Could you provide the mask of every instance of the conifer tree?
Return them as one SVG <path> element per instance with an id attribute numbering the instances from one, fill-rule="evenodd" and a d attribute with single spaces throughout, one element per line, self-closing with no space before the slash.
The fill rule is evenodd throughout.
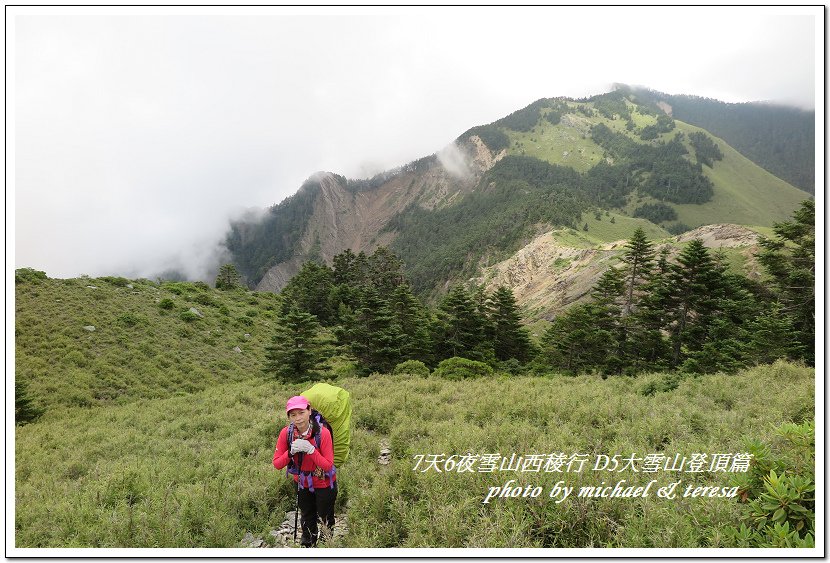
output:
<path id="1" fill-rule="evenodd" d="M 425 306 L 415 297 L 407 283 L 403 283 L 396 288 L 390 305 L 394 321 L 401 333 L 401 356 L 403 360 L 417 360 L 430 364 L 430 351 L 431 345 L 429 331 L 429 313 Z"/>
<path id="2" fill-rule="evenodd" d="M 349 248 L 333 257 L 332 280 L 332 286 L 329 292 L 328 301 L 333 315 L 332 324 L 347 324 L 347 319 L 340 315 L 343 307 L 352 312 L 358 308 L 360 303 L 360 292 L 361 274 L 359 270 L 358 257 Z"/>
<path id="3" fill-rule="evenodd" d="M 286 382 L 300 381 L 306 379 L 313 374 L 323 356 L 324 350 L 324 345 L 319 335 L 320 327 L 315 316 L 288 305 L 281 313 L 278 318 L 278 323 L 270 345 L 266 347 L 266 355 L 264 371 Z"/>
<path id="4" fill-rule="evenodd" d="M 803 356 L 803 346 L 798 340 L 793 338 L 796 331 L 791 317 L 784 314 L 783 307 L 780 303 L 775 303 L 767 310 L 763 311 L 749 323 L 747 332 L 749 336 L 748 349 L 748 356 L 753 364 L 760 364 L 771 363 L 778 359 L 796 359 Z"/>
<path id="5" fill-rule="evenodd" d="M 354 314 L 354 322 L 346 329 L 347 343 L 360 364 L 368 371 L 391 372 L 392 368 L 402 360 L 402 343 L 403 337 L 400 327 L 395 321 L 388 304 L 379 294 L 375 287 L 368 285 L 362 289 L 362 297 L 360 306 Z"/>
<path id="6" fill-rule="evenodd" d="M 505 286 L 500 286 L 493 294 L 490 304 L 490 324 L 493 328 L 493 345 L 496 358 L 502 362 L 514 358 L 521 362 L 527 362 L 530 358 L 532 349 L 528 330 L 521 325 L 521 319 L 513 292 Z"/>
<path id="7" fill-rule="evenodd" d="M 668 317 L 672 350 L 671 367 L 677 367 L 681 362 L 684 349 L 700 350 L 704 344 L 708 328 L 717 308 L 717 300 L 721 293 L 721 279 L 710 254 L 700 239 L 694 239 L 688 243 L 677 259 L 677 264 L 671 264 L 668 279 L 670 289 Z"/>
<path id="8" fill-rule="evenodd" d="M 467 291 L 460 285 L 455 285 L 441 303 L 433 329 L 433 340 L 436 361 L 456 356 L 482 361 L 492 354 L 492 347 L 483 339 L 483 319 L 479 316 L 476 307 Z"/>
<path id="9" fill-rule="evenodd" d="M 351 249 L 347 249 L 333 257 L 333 278 L 332 280 L 334 284 L 353 284 L 357 282 L 356 256 Z"/>
<path id="10" fill-rule="evenodd" d="M 587 303 L 574 306 L 556 318 L 545 332 L 541 340 L 543 358 L 550 366 L 574 374 L 594 369 L 605 364 L 609 356 L 614 350 L 614 334 L 597 321 L 603 317 L 605 313 L 596 303 Z"/>
<path id="11" fill-rule="evenodd" d="M 647 280 L 653 264 L 654 251 L 652 245 L 647 238 L 643 228 L 637 227 L 633 233 L 631 238 L 627 243 L 621 258 L 627 264 L 626 281 L 627 291 L 623 312 L 623 316 L 628 316 L 634 303 L 634 291 Z"/>
<path id="12" fill-rule="evenodd" d="M 221 266 L 215 280 L 215 289 L 224 290 L 234 289 L 241 286 L 241 277 L 235 266 L 232 264 L 226 264 Z"/>
<path id="13" fill-rule="evenodd" d="M 594 330 L 600 331 L 605 335 L 610 335 L 612 339 L 608 343 L 608 353 L 596 367 L 606 367 L 611 371 L 619 373 L 626 362 L 625 357 L 625 346 L 626 336 L 620 316 L 621 310 L 619 303 L 624 293 L 625 280 L 621 271 L 613 267 L 608 267 L 595 285 L 591 293 L 594 300 L 592 312 L 595 316 L 594 323 Z"/>
<path id="14" fill-rule="evenodd" d="M 774 224 L 775 239 L 761 238 L 759 243 L 763 249 L 757 258 L 772 277 L 782 308 L 782 312 L 790 317 L 795 330 L 794 336 L 804 351 L 804 357 L 809 363 L 814 364 L 815 312 L 815 202 L 807 199 L 793 215 L 793 220 Z"/>
<path id="15" fill-rule="evenodd" d="M 288 283 L 281 292 L 285 301 L 305 312 L 315 316 L 319 322 L 325 326 L 330 325 L 334 317 L 331 304 L 328 298 L 332 288 L 333 278 L 333 271 L 328 267 L 308 260 L 302 265 L 300 270 Z"/>
<path id="16" fill-rule="evenodd" d="M 36 406 L 33 400 L 29 395 L 27 386 L 24 382 L 15 380 L 15 424 L 22 425 L 33 422 L 42 416 L 44 410 Z"/>
<path id="17" fill-rule="evenodd" d="M 402 272 L 403 262 L 393 253 L 388 248 L 381 246 L 376 249 L 372 255 L 368 257 L 368 281 L 375 286 L 380 296 L 385 299 L 390 299 L 396 287 L 405 281 Z"/>
<path id="18" fill-rule="evenodd" d="M 625 318 L 627 334 L 625 354 L 631 369 L 635 372 L 646 370 L 659 370 L 667 368 L 671 350 L 669 344 L 663 335 L 668 326 L 668 314 L 671 291 L 669 276 L 670 264 L 668 260 L 668 247 L 664 247 L 655 266 L 650 272 L 639 297 L 635 297 L 637 306 L 633 314 Z"/>
<path id="19" fill-rule="evenodd" d="M 494 345 L 495 331 L 492 318 L 492 296 L 488 295 L 483 285 L 475 285 L 467 292 L 474 305 L 477 318 L 480 319 L 483 340 L 487 342 L 491 347 Z"/>

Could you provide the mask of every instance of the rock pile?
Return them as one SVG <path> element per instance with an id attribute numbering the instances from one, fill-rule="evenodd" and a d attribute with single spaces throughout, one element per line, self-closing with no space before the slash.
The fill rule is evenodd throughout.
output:
<path id="1" fill-rule="evenodd" d="M 297 544 L 294 543 L 294 532 L 295 512 L 293 510 L 285 513 L 285 518 L 278 529 L 270 530 L 269 535 L 271 536 L 270 543 L 260 538 L 254 536 L 251 532 L 247 532 L 245 536 L 240 543 L 240 547 L 245 548 L 268 548 L 299 547 L 299 543 L 301 530 L 297 530 Z M 348 527 L 347 516 L 344 514 L 335 515 L 335 526 L 332 535 L 334 539 L 340 538 L 344 536 L 348 533 Z"/>
<path id="2" fill-rule="evenodd" d="M 382 465 L 388 465 L 391 460 L 391 450 L 389 447 L 388 442 L 384 441 L 381 441 L 381 445 L 380 454 L 378 458 L 378 463 Z"/>

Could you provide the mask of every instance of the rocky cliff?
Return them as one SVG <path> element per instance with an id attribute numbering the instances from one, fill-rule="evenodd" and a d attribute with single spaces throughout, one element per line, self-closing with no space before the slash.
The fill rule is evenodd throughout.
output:
<path id="1" fill-rule="evenodd" d="M 551 320 L 561 311 L 573 304 L 587 300 L 591 290 L 602 274 L 608 267 L 621 265 L 620 256 L 625 248 L 626 241 L 622 240 L 589 248 L 577 248 L 556 243 L 556 231 L 549 231 L 537 237 L 508 259 L 485 269 L 482 276 L 473 281 L 483 284 L 489 293 L 502 285 L 511 288 L 517 300 L 526 310 L 525 318 L 529 321 L 542 319 Z M 675 237 L 655 242 L 655 249 L 657 254 L 665 247 L 669 248 L 670 258 L 680 252 L 687 242 L 696 238 L 701 239 L 706 247 L 713 249 L 730 249 L 738 255 L 746 274 L 755 280 L 761 273 L 754 255 L 757 248 L 759 234 L 743 226 L 727 224 L 717 224 L 704 226 Z"/>
<path id="2" fill-rule="evenodd" d="M 394 238 L 395 232 L 380 232 L 390 219 L 413 203 L 429 210 L 447 205 L 458 197 L 475 189 L 482 175 L 505 155 L 506 150 L 495 154 L 476 135 L 461 144 L 451 144 L 431 159 L 423 170 L 403 169 L 378 187 L 364 191 L 348 190 L 342 178 L 326 172 L 318 173 L 314 178 L 321 187 L 315 199 L 313 212 L 294 255 L 289 259 L 270 268 L 256 287 L 260 291 L 280 291 L 297 272 L 304 262 L 315 256 L 330 264 L 334 256 L 347 249 L 357 253 L 361 251 L 369 253 L 378 247 L 388 245 Z"/>

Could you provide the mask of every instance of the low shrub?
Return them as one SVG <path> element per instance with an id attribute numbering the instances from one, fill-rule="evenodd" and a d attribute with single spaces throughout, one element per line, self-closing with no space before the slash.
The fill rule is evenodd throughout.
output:
<path id="1" fill-rule="evenodd" d="M 199 316 L 195 313 L 193 311 L 187 310 L 188 311 L 184 311 L 180 314 L 180 318 L 186 322 L 193 322 L 199 319 Z"/>
<path id="2" fill-rule="evenodd" d="M 111 276 L 106 276 L 97 279 L 104 281 L 114 286 L 119 287 L 125 287 L 130 284 L 130 280 L 126 278 L 118 276 L 119 277 Z"/>
<path id="3" fill-rule="evenodd" d="M 743 521 L 739 527 L 731 526 L 725 529 L 726 535 L 734 541 L 738 547 L 815 547 L 815 421 L 811 420 L 801 424 L 787 423 L 775 429 L 783 443 L 774 449 L 758 440 L 747 441 L 747 449 L 753 456 L 749 472 L 733 474 L 732 485 L 739 487 L 739 498 L 745 505 Z"/>
<path id="4" fill-rule="evenodd" d="M 147 324 L 148 320 L 142 315 L 131 312 L 126 312 L 117 317 L 117 322 L 121 325 L 127 327 L 132 327 L 136 326 L 140 324 Z"/>
<path id="5" fill-rule="evenodd" d="M 442 361 L 434 371 L 433 375 L 440 378 L 454 380 L 470 379 L 493 374 L 493 369 L 485 363 L 458 357 L 454 357 L 446 360 Z"/>
<path id="6" fill-rule="evenodd" d="M 15 270 L 15 283 L 17 284 L 25 282 L 38 283 L 48 278 L 45 272 L 29 268 L 23 268 Z"/>
<path id="7" fill-rule="evenodd" d="M 430 370 L 423 362 L 415 360 L 408 360 L 395 366 L 393 373 L 395 375 L 410 375 L 426 377 L 430 375 Z"/>

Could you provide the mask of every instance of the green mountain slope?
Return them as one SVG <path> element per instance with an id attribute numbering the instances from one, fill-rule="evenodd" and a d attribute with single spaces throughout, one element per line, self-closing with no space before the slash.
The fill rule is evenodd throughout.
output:
<path id="1" fill-rule="evenodd" d="M 712 99 L 686 95 L 671 95 L 637 88 L 632 91 L 641 99 L 668 104 L 675 118 L 702 128 L 719 137 L 760 166 L 797 187 L 811 194 L 815 192 L 815 112 L 795 108 L 762 103 L 727 103 Z"/>
<path id="2" fill-rule="evenodd" d="M 678 213 L 678 221 L 691 228 L 712 223 L 733 223 L 750 225 L 771 226 L 773 222 L 785 220 L 805 197 L 803 192 L 758 166 L 719 138 L 713 138 L 723 153 L 723 159 L 713 163 L 713 167 L 703 166 L 703 174 L 713 182 L 714 194 L 711 200 L 701 204 L 671 203 Z M 554 164 L 572 167 L 582 173 L 608 158 L 606 151 L 591 139 L 591 127 L 601 124 L 637 143 L 645 143 L 636 132 L 657 122 L 657 116 L 640 113 L 636 105 L 626 99 L 625 106 L 630 113 L 633 130 L 626 129 L 627 121 L 617 114 L 615 118 L 608 118 L 597 110 L 598 102 L 565 102 L 571 110 L 555 125 L 545 118 L 552 110 L 544 107 L 540 112 L 540 118 L 529 132 L 504 129 L 510 140 L 510 153 L 531 156 Z M 694 151 L 687 136 L 695 132 L 708 133 L 703 129 L 675 120 L 673 129 L 660 135 L 649 143 L 669 142 L 679 131 L 687 135 L 683 142 L 688 151 L 687 160 L 694 160 Z M 647 196 L 641 196 L 630 201 L 623 209 L 630 213 L 640 205 L 658 200 Z"/>
<path id="3" fill-rule="evenodd" d="M 808 197 L 805 193 L 761 168 L 720 139 L 714 138 L 724 155 L 723 160 L 716 162 L 713 168 L 704 167 L 704 172 L 713 182 L 715 190 L 712 200 L 702 205 L 677 204 L 676 207 L 680 221 L 692 227 L 714 223 L 734 223 L 747 225 L 770 226 L 774 223 L 788 219 L 801 202 Z M 703 130 L 678 121 L 678 129 L 687 133 Z"/>
<path id="4" fill-rule="evenodd" d="M 380 244 L 388 246 L 405 262 L 405 273 L 421 296 L 439 296 L 451 282 L 473 278 L 482 267 L 504 258 L 538 234 L 552 228 L 584 228 L 588 218 L 598 212 L 612 211 L 615 215 L 650 219 L 658 229 L 675 234 L 706 224 L 731 223 L 763 227 L 787 219 L 805 197 L 804 192 L 764 170 L 709 132 L 666 115 L 663 103 L 624 89 L 580 100 L 564 98 L 541 99 L 497 121 L 472 128 L 460 136 L 455 143 L 475 171 L 462 190 L 442 168 L 438 158 L 425 158 L 407 167 L 407 176 L 380 175 L 346 198 L 327 196 L 308 197 L 309 189 L 274 208 L 261 225 L 236 224 L 227 244 L 252 286 L 267 272 L 276 281 L 268 289 L 279 290 L 302 261 L 319 258 L 311 241 L 357 241 L 367 253 Z M 411 190 L 431 185 L 444 197 L 441 205 L 428 205 Z M 349 232 L 338 213 L 361 218 L 360 236 Z M 297 240 L 306 239 L 309 251 L 297 251 Z M 406 192 L 408 205 L 391 206 Z M 445 175 L 438 184 L 430 180 L 440 173 Z"/>
<path id="5" fill-rule="evenodd" d="M 154 283 L 147 280 L 128 281 L 122 278 L 29 279 L 16 283 L 15 324 L 15 378 L 26 383 L 35 403 L 46 408 L 46 418 L 50 417 L 55 409 L 129 403 L 139 399 L 166 397 L 194 392 L 221 383 L 245 380 L 258 374 L 265 344 L 270 341 L 272 324 L 278 299 L 275 294 L 238 291 L 218 291 L 200 283 Z M 192 307 L 199 313 L 190 313 Z"/>

